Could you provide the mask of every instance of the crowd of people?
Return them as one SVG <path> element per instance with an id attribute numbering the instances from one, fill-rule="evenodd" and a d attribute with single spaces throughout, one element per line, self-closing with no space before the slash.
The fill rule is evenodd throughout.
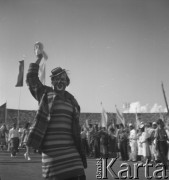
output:
<path id="1" fill-rule="evenodd" d="M 0 150 L 3 151 L 7 151 L 11 152 L 11 157 L 16 157 L 17 153 L 19 153 L 19 149 L 25 149 L 25 151 L 24 155 L 25 159 L 30 160 L 31 160 L 30 155 L 30 149 L 27 145 L 27 140 L 29 132 L 30 123 L 28 122 L 27 121 L 23 128 L 18 128 L 16 123 L 13 123 L 11 129 L 10 127 L 8 131 L 8 127 L 7 129 L 6 124 L 2 124 L 2 126 L 0 128 Z"/>
<path id="2" fill-rule="evenodd" d="M 168 124 L 164 123 L 162 119 L 159 119 L 155 122 L 151 122 L 145 123 L 141 122 L 137 129 L 132 123 L 125 126 L 122 124 L 115 125 L 111 125 L 107 128 L 103 127 L 98 127 L 98 125 L 93 124 L 89 124 L 87 127 L 82 125 L 81 132 L 81 136 L 83 144 L 85 148 L 86 155 L 89 157 L 100 158 L 100 157 L 105 158 L 118 158 L 123 161 L 131 161 L 135 162 L 139 161 L 145 163 L 148 159 L 148 162 L 156 163 L 161 162 L 164 164 L 166 169 L 168 169 L 167 163 L 169 159 L 169 129 Z"/>
<path id="3" fill-rule="evenodd" d="M 103 127 L 100 127 L 96 124 L 89 124 L 89 127 L 83 126 L 81 128 L 81 137 L 84 149 L 87 157 L 100 158 L 100 157 L 107 158 L 114 158 L 118 157 L 123 161 L 144 161 L 149 160 L 155 162 L 162 161 L 166 166 L 169 159 L 169 128 L 160 118 L 157 122 L 141 123 L 137 130 L 132 123 L 128 124 L 128 126 L 124 126 L 123 124 L 111 125 L 107 128 Z M 0 128 L 0 151 L 11 151 L 11 157 L 15 157 L 17 153 L 19 148 L 25 148 L 25 159 L 31 160 L 30 155 L 30 147 L 27 146 L 27 140 L 29 132 L 30 123 L 26 123 L 22 129 L 17 129 L 15 122 L 9 131 L 4 123 Z"/>
<path id="4" fill-rule="evenodd" d="M 111 125 L 107 128 L 103 127 L 100 127 L 96 124 L 91 124 L 87 127 L 85 126 L 81 126 L 81 138 L 83 146 L 85 150 L 86 156 L 89 158 L 117 158 L 123 161 L 131 161 L 135 162 L 140 161 L 145 162 L 147 161 L 155 163 L 162 162 L 165 166 L 167 170 L 168 168 L 167 163 L 169 159 L 169 126 L 163 122 L 163 120 L 159 119 L 155 122 L 143 123 L 142 121 L 137 129 L 131 123 L 126 126 L 122 125 L 124 124 Z M 16 123 L 14 123 L 12 127 L 8 130 L 4 123 L 0 128 L 0 151 L 11 151 L 11 157 L 15 157 L 19 151 L 19 147 L 25 149 L 24 158 L 31 161 L 30 154 L 30 147 L 27 146 L 27 140 L 29 132 L 30 123 L 26 123 L 23 127 L 22 130 L 17 128 Z"/>

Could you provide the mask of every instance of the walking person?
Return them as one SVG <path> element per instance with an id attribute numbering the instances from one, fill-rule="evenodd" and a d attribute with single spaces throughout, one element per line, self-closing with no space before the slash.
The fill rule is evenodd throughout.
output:
<path id="1" fill-rule="evenodd" d="M 25 159 L 30 160 L 31 160 L 30 155 L 30 147 L 27 146 L 27 142 L 29 133 L 30 129 L 29 131 L 30 125 L 29 121 L 28 123 L 27 121 L 24 127 L 23 132 L 23 133 L 21 137 L 21 146 L 25 146 L 26 150 L 26 152 L 24 154 Z"/>
<path id="2" fill-rule="evenodd" d="M 142 138 L 142 134 L 144 130 L 144 124 L 140 124 L 137 131 L 137 145 L 138 149 L 137 154 L 137 160 L 142 162 L 143 160 L 144 162 L 143 155 L 143 151 Z"/>
<path id="3" fill-rule="evenodd" d="M 121 124 L 123 123 L 119 124 L 119 128 L 120 128 L 117 135 L 118 146 L 119 148 L 121 159 L 123 161 L 127 161 L 129 159 L 128 144 L 128 135 L 126 129 L 125 129 L 123 124 Z"/>
<path id="4" fill-rule="evenodd" d="M 158 127 L 156 129 L 154 137 L 155 137 L 156 143 L 156 150 L 157 150 L 159 154 L 160 160 L 163 164 L 168 171 L 168 163 L 167 165 L 168 157 L 167 159 L 168 151 L 168 143 L 167 145 L 168 137 L 166 131 L 164 127 L 165 127 L 165 125 L 162 119 L 158 119 L 157 122 Z"/>
<path id="5" fill-rule="evenodd" d="M 86 127 L 82 127 L 81 130 L 81 135 L 82 143 L 87 157 L 88 155 L 89 157 L 89 148 L 87 138 L 86 131 L 87 133 Z"/>
<path id="6" fill-rule="evenodd" d="M 158 123 L 154 122 L 153 121 L 152 126 L 154 130 L 151 135 L 152 143 L 151 152 L 152 156 L 151 157 L 151 161 L 155 163 L 158 159 L 158 152 L 155 147 L 155 131 L 156 133 L 157 124 Z"/>
<path id="7" fill-rule="evenodd" d="M 17 152 L 18 152 L 19 142 L 19 134 L 18 129 L 16 123 L 13 124 L 13 129 L 12 127 L 9 131 L 9 138 L 8 136 L 10 143 L 11 153 L 11 157 L 15 157 Z"/>
<path id="8" fill-rule="evenodd" d="M 108 147 L 109 157 L 114 158 L 118 157 L 117 156 L 118 145 L 117 142 L 117 137 L 115 135 L 115 130 L 112 126 L 109 130 L 108 139 Z"/>
<path id="9" fill-rule="evenodd" d="M 86 180 L 84 168 L 87 168 L 87 163 L 84 149 L 83 149 L 81 141 L 79 120 L 80 112 L 80 107 L 77 102 L 75 98 L 70 93 L 66 91 L 66 87 L 71 83 L 66 70 L 60 67 L 56 68 L 51 71 L 51 81 L 52 87 L 47 86 L 42 84 L 39 79 L 38 76 L 39 65 L 43 57 L 43 46 L 41 43 L 37 43 L 36 46 L 38 50 L 36 52 L 36 57 L 37 59 L 35 63 L 31 63 L 27 75 L 27 83 L 29 87 L 30 91 L 33 96 L 39 103 L 39 108 L 35 118 L 35 121 L 32 127 L 28 138 L 27 145 L 36 149 L 41 149 L 42 155 L 42 175 L 45 180 Z"/>
<path id="10" fill-rule="evenodd" d="M 102 158 L 108 158 L 108 133 L 106 129 L 106 127 L 102 127 L 102 130 L 101 128 L 99 135 L 100 133 L 100 150 L 101 148 L 100 152 L 101 151 Z"/>
<path id="11" fill-rule="evenodd" d="M 93 144 L 94 154 L 94 158 L 100 158 L 100 135 L 98 127 L 98 125 L 94 125 L 94 132 L 92 136 L 92 140 L 90 141 L 94 142 L 91 144 Z"/>
<path id="12" fill-rule="evenodd" d="M 3 124 L 0 129 L 0 149 L 3 151 L 7 149 L 7 140 L 6 142 L 7 138 L 8 131 L 5 124 Z"/>
<path id="13" fill-rule="evenodd" d="M 146 125 L 144 125 L 142 124 L 141 128 L 141 132 L 142 132 L 140 141 L 142 148 L 142 153 L 143 161 L 146 162 L 148 160 L 152 160 L 150 159 L 151 155 L 151 154 L 149 146 L 149 141 L 148 140 L 149 136 L 147 132 Z"/>
<path id="14" fill-rule="evenodd" d="M 133 161 L 133 162 L 137 161 L 137 134 L 136 130 L 135 130 L 133 125 L 131 124 L 129 124 L 130 133 L 129 138 L 129 142 L 131 150 L 130 157 L 129 161 Z"/>

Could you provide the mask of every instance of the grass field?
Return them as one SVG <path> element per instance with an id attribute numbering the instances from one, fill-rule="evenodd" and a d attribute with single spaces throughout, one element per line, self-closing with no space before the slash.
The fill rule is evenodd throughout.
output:
<path id="1" fill-rule="evenodd" d="M 25 160 L 23 155 L 24 153 L 22 150 L 15 158 L 11 158 L 9 152 L 0 152 L 0 180 L 42 180 L 41 171 L 41 155 L 37 153 L 32 153 L 31 156 L 31 161 L 29 161 Z M 87 180 L 92 180 L 97 179 L 96 176 L 96 170 L 98 173 L 99 169 L 96 165 L 97 162 L 96 159 L 88 159 L 88 168 L 85 170 L 86 174 Z M 112 168 L 113 170 L 116 174 L 121 170 L 123 170 L 127 168 L 131 168 L 131 175 L 133 175 L 134 171 L 134 163 L 132 162 L 123 162 L 117 159 L 117 161 L 113 164 Z M 138 177 L 137 179 L 143 179 L 141 180 L 149 179 L 145 177 L 145 168 L 141 166 L 138 170 Z M 153 172 L 158 170 L 162 168 L 149 167 L 149 176 L 153 176 Z M 111 180 L 116 179 L 118 179 L 114 177 L 116 176 L 112 177 L 107 169 L 105 169 L 105 174 L 107 171 L 107 175 L 103 176 Z M 158 176 L 162 176 L 162 171 L 158 172 Z M 127 175 L 126 171 L 125 173 L 121 174 L 124 176 Z M 126 163 L 123 167 L 121 167 L 122 163 Z M 107 161 L 107 165 L 108 165 L 111 159 Z M 158 179 L 153 177 L 152 177 L 151 180 Z M 167 171 L 165 176 L 169 175 Z M 164 175 L 162 178 L 157 178 L 159 179 L 163 179 Z M 135 179 L 137 178 L 130 178 L 131 179 Z M 126 178 L 126 179 L 130 179 L 128 178 Z M 128 166 L 125 165 L 127 164 Z"/>

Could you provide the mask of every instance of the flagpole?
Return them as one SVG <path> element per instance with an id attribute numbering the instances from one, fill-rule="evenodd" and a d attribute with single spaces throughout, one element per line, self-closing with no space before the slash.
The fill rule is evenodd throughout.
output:
<path id="1" fill-rule="evenodd" d="M 19 128 L 20 118 L 20 113 L 19 109 L 20 111 L 20 106 L 21 92 L 21 88 L 23 85 L 24 71 L 24 60 L 22 60 L 20 61 L 19 62 L 19 72 L 17 82 L 18 83 L 14 86 L 16 87 L 20 87 L 19 94 L 18 110 L 17 125 L 18 129 Z M 22 58 L 24 59 L 24 57 Z"/>
<path id="2" fill-rule="evenodd" d="M 20 106 L 21 92 L 21 86 L 19 92 L 19 97 L 18 108 L 18 112 L 17 125 L 19 129 L 20 117 Z"/>
<path id="3" fill-rule="evenodd" d="M 163 81 L 161 84 L 164 98 L 167 110 L 167 113 L 169 113 L 169 109 L 166 96 L 164 88 Z"/>
<path id="4" fill-rule="evenodd" d="M 5 114 L 5 125 L 7 121 L 7 101 L 6 101 Z"/>

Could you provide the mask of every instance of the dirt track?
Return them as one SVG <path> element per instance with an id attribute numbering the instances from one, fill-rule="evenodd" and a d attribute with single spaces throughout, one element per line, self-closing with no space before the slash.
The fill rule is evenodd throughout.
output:
<path id="1" fill-rule="evenodd" d="M 41 171 L 41 155 L 37 153 L 32 153 L 31 156 L 31 161 L 29 161 L 25 160 L 23 155 L 24 153 L 22 150 L 15 158 L 11 158 L 9 152 L 0 152 L 0 180 L 42 180 Z M 92 180 L 96 179 L 96 172 L 97 168 L 96 163 L 96 159 L 88 159 L 88 168 L 84 171 L 86 171 L 86 174 L 87 180 Z M 118 170 L 126 169 L 126 167 L 120 168 L 121 164 L 125 162 L 117 160 L 113 166 L 113 170 L 116 172 L 120 171 Z M 144 174 L 145 174 L 144 168 L 140 168 L 139 171 L 139 179 L 143 179 L 141 180 L 147 179 Z M 106 174 L 108 175 L 108 179 L 112 180 L 116 178 L 111 176 L 109 172 Z M 154 168 L 149 168 L 150 170 L 149 175 L 153 175 Z M 131 162 L 127 162 L 130 167 L 131 167 L 133 173 L 133 163 Z M 167 172 L 168 177 L 169 176 L 169 172 Z M 159 173 L 160 176 L 163 173 Z M 152 180 L 154 179 L 156 178 L 152 178 Z M 124 175 L 126 175 L 125 172 Z M 133 179 L 135 178 L 130 178 Z"/>

